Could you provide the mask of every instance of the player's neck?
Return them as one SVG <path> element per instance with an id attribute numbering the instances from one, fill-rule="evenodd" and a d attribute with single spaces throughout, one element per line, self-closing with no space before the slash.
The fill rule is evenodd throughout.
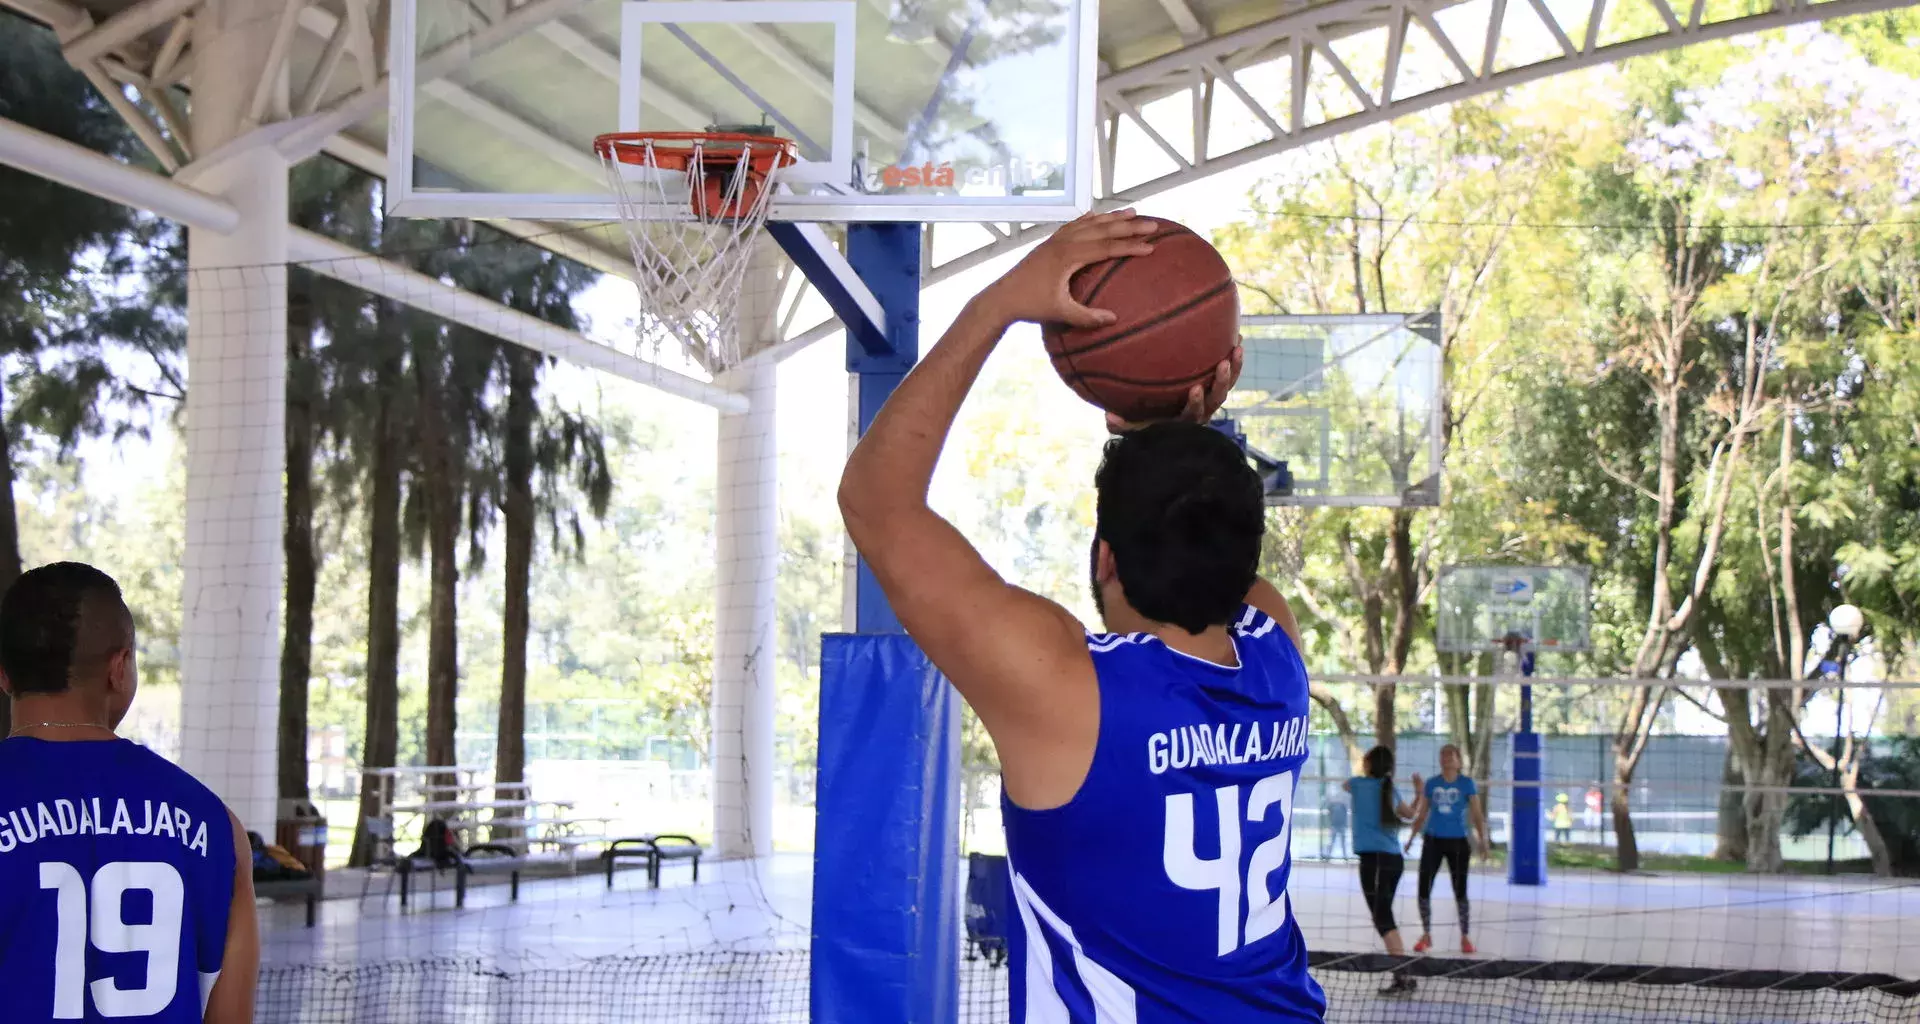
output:
<path id="1" fill-rule="evenodd" d="M 1199 634 L 1193 634 L 1179 626 L 1147 619 L 1123 601 L 1110 601 L 1103 611 L 1102 619 L 1108 631 L 1114 633 L 1145 633 L 1153 635 L 1170 648 L 1184 654 L 1228 668 L 1239 668 L 1238 651 L 1227 628 L 1223 626 L 1214 626 Z"/>
<path id="2" fill-rule="evenodd" d="M 1446 782 L 1451 783 L 1457 780 L 1460 774 L 1457 769 L 1449 771 L 1444 769 L 1441 773 L 1441 778 Z"/>
<path id="3" fill-rule="evenodd" d="M 1166 624 L 1152 624 L 1146 631 L 1154 634 L 1168 647 L 1181 653 L 1227 668 L 1238 668 L 1240 663 L 1237 650 L 1226 627 L 1216 626 L 1196 635 L 1178 626 Z"/>
<path id="4" fill-rule="evenodd" d="M 16 696 L 12 701 L 12 724 L 9 736 L 25 736 L 56 742 L 98 741 L 116 739 L 106 701 L 75 693 L 64 693 L 55 695 Z"/>

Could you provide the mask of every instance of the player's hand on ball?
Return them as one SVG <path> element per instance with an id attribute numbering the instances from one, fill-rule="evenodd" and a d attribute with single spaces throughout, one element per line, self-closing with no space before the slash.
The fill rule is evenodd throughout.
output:
<path id="1" fill-rule="evenodd" d="M 1229 359 L 1218 364 L 1213 380 L 1206 387 L 1196 384 L 1190 388 L 1186 405 L 1174 421 L 1204 424 L 1210 421 L 1229 395 L 1242 370 L 1244 355 L 1242 347 L 1236 344 Z M 1139 429 L 1150 424 L 1146 422 L 1130 422 L 1110 412 L 1106 416 L 1109 432 L 1117 434 Z"/>
<path id="2" fill-rule="evenodd" d="M 1088 265 L 1112 258 L 1149 255 L 1154 247 L 1142 239 L 1161 227 L 1154 219 L 1139 217 L 1131 208 L 1111 212 L 1086 214 L 1060 228 L 982 294 L 992 310 L 1009 321 L 1059 322 L 1088 329 L 1112 323 L 1116 316 L 1110 311 L 1086 307 L 1072 297 L 1069 282 L 1075 272 Z"/>

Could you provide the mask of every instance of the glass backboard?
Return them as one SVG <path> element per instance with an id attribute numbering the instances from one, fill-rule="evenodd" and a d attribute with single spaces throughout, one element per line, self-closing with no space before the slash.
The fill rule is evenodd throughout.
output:
<path id="1" fill-rule="evenodd" d="M 1589 650 L 1591 613 L 1590 574 L 1586 567 L 1502 566 L 1449 566 L 1442 569 L 1437 580 L 1436 648 L 1443 652 L 1457 653 L 1507 650 L 1515 644 L 1523 650 L 1572 652 Z"/>
<path id="2" fill-rule="evenodd" d="M 597 135 L 619 131 L 702 131 L 751 125 L 797 141 L 800 157 L 773 203 L 772 218 L 785 220 L 1042 221 L 1070 219 L 1091 204 L 1095 19 L 1094 0 L 1025 0 L 988 4 L 946 0 L 529 0 L 399 0 L 394 6 L 388 151 L 396 156 L 389 209 L 402 216 L 516 217 L 543 220 L 612 220 L 618 215 L 591 142 Z"/>
<path id="3" fill-rule="evenodd" d="M 1219 415 L 1231 418 L 1251 450 L 1270 464 L 1285 464 L 1280 484 L 1269 488 L 1270 505 L 1420 507 L 1439 504 L 1443 451 L 1441 429 L 1442 368 L 1439 314 L 1247 315 L 1240 320 L 1244 362 L 1241 378 Z"/>

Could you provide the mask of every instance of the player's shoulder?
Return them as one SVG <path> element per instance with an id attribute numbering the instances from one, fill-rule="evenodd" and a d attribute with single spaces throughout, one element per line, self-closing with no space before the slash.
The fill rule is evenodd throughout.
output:
<path id="1" fill-rule="evenodd" d="M 1244 604 L 1230 627 L 1235 635 L 1251 639 L 1264 639 L 1276 636 L 1285 637 L 1285 632 L 1274 618 L 1252 604 Z"/>
<path id="2" fill-rule="evenodd" d="M 224 804 L 213 790 L 183 767 L 145 746 L 135 742 L 126 741 L 121 744 L 120 754 L 125 763 L 119 766 L 123 771 L 154 784 L 176 791 L 182 795 L 221 808 L 221 818 L 227 817 Z"/>

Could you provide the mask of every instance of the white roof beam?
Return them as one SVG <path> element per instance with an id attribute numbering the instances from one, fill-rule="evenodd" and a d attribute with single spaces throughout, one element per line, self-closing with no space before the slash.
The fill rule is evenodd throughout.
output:
<path id="1" fill-rule="evenodd" d="M 555 225 L 546 222 L 514 219 L 499 219 L 486 221 L 489 226 L 594 269 L 633 281 L 638 275 L 629 253 L 609 251 L 595 244 L 578 230 L 578 225 Z M 383 179 L 389 178 L 389 163 L 384 151 L 342 133 L 328 141 L 324 151 L 337 159 Z"/>
<path id="2" fill-rule="evenodd" d="M 749 406 L 744 396 L 633 356 L 407 268 L 294 226 L 289 232 L 289 260 L 304 262 L 308 269 L 496 337 L 729 412 L 744 412 Z M 0 118 L 0 162 L 110 200 L 143 209 L 198 229 L 230 234 L 240 226 L 240 212 L 224 200 L 162 176 L 126 165 L 52 135 Z"/>
<path id="3" fill-rule="evenodd" d="M 1210 33 L 1202 23 L 1186 0 L 1159 0 L 1160 4 L 1178 31 L 1183 41 L 1191 44 L 1205 39 Z"/>
<path id="4" fill-rule="evenodd" d="M 415 87 L 431 83 L 477 57 L 550 21 L 580 8 L 586 0 L 531 0 L 505 14 L 500 20 L 467 36 L 452 41 L 419 61 L 415 69 Z M 320 151 L 328 138 L 380 110 L 387 102 L 393 79 L 383 73 L 374 86 L 358 90 L 308 118 L 297 130 L 280 140 L 281 151 L 291 160 L 299 160 Z M 329 36 L 333 19 L 329 17 Z"/>
<path id="5" fill-rule="evenodd" d="M 620 64 L 618 56 L 605 50 L 581 33 L 558 20 L 540 26 L 537 33 L 610 82 L 619 82 Z M 703 129 L 711 120 L 712 111 L 702 111 L 671 87 L 643 71 L 642 79 L 645 86 L 644 101 L 668 117 L 695 130 Z"/>
<path id="6" fill-rule="evenodd" d="M 761 25 L 743 23 L 737 26 L 744 37 L 770 59 L 808 88 L 831 102 L 834 93 L 832 79 L 827 73 L 793 50 L 771 30 Z M 856 97 L 853 114 L 855 121 L 877 137 L 896 147 L 904 143 L 905 133 L 902 128 Z"/>
<path id="7" fill-rule="evenodd" d="M 199 4 L 202 0 L 142 0 L 124 9 L 96 27 L 65 42 L 63 49 L 68 61 L 77 66 L 106 55 L 115 49 L 136 40 L 156 28 L 184 14 Z"/>
<path id="8" fill-rule="evenodd" d="M 497 338 L 588 368 L 631 380 L 731 413 L 745 412 L 749 406 L 746 397 L 591 340 L 582 335 L 447 284 L 436 278 L 378 258 L 304 229 L 290 228 L 288 257 L 310 270 Z"/>

